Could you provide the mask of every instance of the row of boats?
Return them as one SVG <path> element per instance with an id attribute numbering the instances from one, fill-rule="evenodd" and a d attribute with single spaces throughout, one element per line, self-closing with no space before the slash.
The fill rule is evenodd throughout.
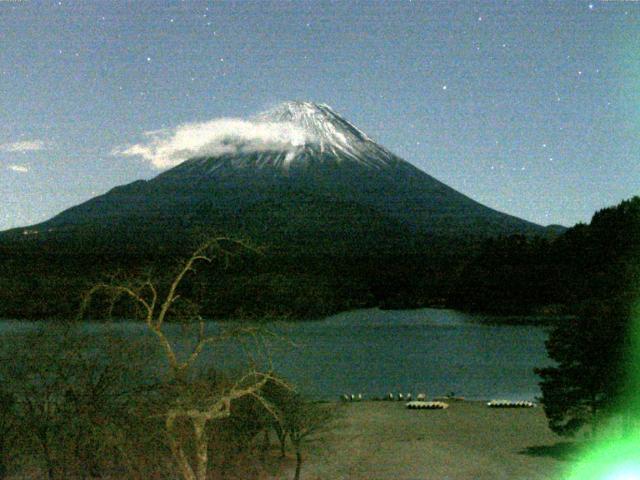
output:
<path id="1" fill-rule="evenodd" d="M 411 401 L 406 403 L 406 408 L 411 409 L 445 409 L 449 407 L 447 403 L 440 401 Z"/>
<path id="2" fill-rule="evenodd" d="M 426 394 L 422 393 L 418 394 L 415 400 L 412 399 L 412 393 L 403 394 L 399 392 L 396 396 L 392 393 L 388 393 L 385 397 L 372 399 L 374 400 L 397 401 L 405 401 L 406 408 L 411 409 L 446 409 L 449 405 L 445 401 L 459 401 L 464 400 L 464 397 L 458 397 L 451 395 L 444 397 L 438 397 L 432 401 L 427 401 Z M 499 400 L 492 400 L 486 403 L 486 406 L 490 408 L 532 408 L 536 406 L 535 402 L 527 401 Z M 356 402 L 364 399 L 362 394 L 343 394 L 340 399 L 345 402 Z"/>
<path id="3" fill-rule="evenodd" d="M 486 405 L 491 408 L 531 408 L 535 407 L 535 403 L 530 401 L 522 401 L 500 400 L 490 400 Z"/>
<path id="4" fill-rule="evenodd" d="M 407 394 L 399 393 L 395 395 L 392 393 L 388 393 L 387 395 L 381 398 L 373 398 L 370 400 L 379 401 L 411 401 L 413 397 L 411 393 L 405 393 Z M 344 394 L 341 396 L 341 400 L 347 402 L 364 401 L 363 395 L 359 393 L 360 394 Z M 426 394 L 422 393 L 418 393 L 415 400 L 426 400 Z"/>

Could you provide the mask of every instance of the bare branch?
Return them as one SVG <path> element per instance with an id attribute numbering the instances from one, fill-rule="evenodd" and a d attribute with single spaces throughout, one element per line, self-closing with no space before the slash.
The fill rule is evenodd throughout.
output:
<path id="1" fill-rule="evenodd" d="M 234 327 L 217 334 L 207 335 L 204 320 L 198 313 L 198 307 L 188 301 L 177 302 L 180 298 L 179 289 L 185 277 L 201 263 L 212 263 L 214 259 L 219 259 L 228 267 L 230 258 L 238 254 L 229 245 L 237 246 L 242 250 L 261 253 L 248 243 L 222 236 L 210 239 L 199 246 L 186 261 L 182 262 L 167 288 L 160 289 L 149 274 L 144 280 L 131 280 L 120 283 L 116 279 L 95 285 L 88 291 L 83 299 L 81 314 L 87 309 L 93 296 L 104 291 L 110 297 L 110 309 L 122 295 L 128 297 L 141 312 L 148 329 L 156 336 L 167 360 L 173 378 L 181 389 L 184 385 L 180 380 L 185 380 L 187 372 L 191 369 L 207 346 L 223 342 L 232 337 L 248 337 L 251 348 L 244 347 L 254 370 L 239 379 L 229 388 L 216 395 L 208 390 L 204 392 L 206 398 L 179 397 L 164 413 L 166 431 L 171 451 L 184 480 L 205 480 L 207 476 L 208 452 L 208 438 L 206 428 L 208 422 L 230 416 L 232 403 L 243 397 L 252 397 L 272 415 L 277 417 L 277 411 L 263 395 L 261 391 L 269 381 L 288 387 L 283 381 L 268 373 L 260 373 L 255 369 L 256 361 L 254 355 L 265 355 L 266 343 L 261 341 L 258 329 L 251 327 Z M 181 361 L 163 327 L 169 313 L 177 311 L 196 324 L 196 343 Z M 176 423 L 181 419 L 191 422 L 195 457 L 190 459 L 184 443 L 180 440 Z"/>
<path id="2" fill-rule="evenodd" d="M 118 285 L 103 283 L 99 283 L 95 285 L 85 294 L 81 308 L 81 315 L 88 306 L 91 299 L 98 292 L 103 291 L 112 296 L 112 305 L 122 295 L 126 295 L 144 308 L 148 316 L 153 314 L 153 308 L 144 298 L 140 293 L 129 287 L 124 285 Z"/>
<path id="3" fill-rule="evenodd" d="M 197 249 L 185 263 L 172 282 L 167 295 L 156 320 L 156 325 L 159 329 L 164 321 L 167 313 L 170 307 L 178 297 L 176 295 L 176 291 L 186 274 L 193 269 L 194 264 L 199 261 L 204 261 L 211 263 L 214 257 L 210 256 L 206 256 L 205 253 L 206 252 L 215 246 L 218 251 L 223 251 L 219 246 L 219 242 L 222 240 L 232 241 L 226 237 L 218 237 L 206 242 Z"/>

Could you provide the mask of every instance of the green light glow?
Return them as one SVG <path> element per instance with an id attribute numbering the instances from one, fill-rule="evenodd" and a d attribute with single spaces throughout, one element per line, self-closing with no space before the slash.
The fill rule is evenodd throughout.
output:
<path id="1" fill-rule="evenodd" d="M 566 480 L 640 480 L 640 436 L 637 431 L 628 438 L 622 438 L 619 431 L 605 436 L 592 448 L 585 452 L 582 457 L 572 466 L 569 474 L 565 476 Z"/>
<path id="2" fill-rule="evenodd" d="M 561 479 L 566 480 L 640 480 L 640 430 L 639 425 L 640 413 L 640 301 L 633 311 L 629 334 L 631 340 L 628 358 L 627 383 L 627 393 L 626 398 L 621 399 L 619 410 L 621 414 L 618 422 L 611 425 L 587 448 Z"/>

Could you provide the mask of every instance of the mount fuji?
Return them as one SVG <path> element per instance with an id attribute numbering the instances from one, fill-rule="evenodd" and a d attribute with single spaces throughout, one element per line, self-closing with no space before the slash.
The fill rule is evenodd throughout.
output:
<path id="1" fill-rule="evenodd" d="M 3 236 L 15 237 L 27 233 L 44 240 L 90 236 L 111 246 L 140 241 L 155 243 L 176 242 L 193 230 L 206 229 L 244 236 L 283 250 L 356 251 L 371 247 L 401 251 L 420 238 L 480 238 L 511 234 L 547 234 L 544 227 L 486 207 L 444 184 L 382 147 L 326 105 L 307 102 L 286 102 L 252 119 L 258 126 L 278 126 L 277 141 L 263 142 L 258 146 L 240 135 L 231 134 L 217 140 L 216 148 L 206 145 L 184 161 L 149 180 L 140 180 L 124 185 L 67 210 L 40 224 L 6 232 Z"/>
<path id="2" fill-rule="evenodd" d="M 213 266 L 201 273 L 190 287 L 203 314 L 214 319 L 277 316 L 288 318 L 319 318 L 343 310 L 373 306 L 396 308 L 447 305 L 461 272 L 478 251 L 480 241 L 494 236 L 515 234 L 555 236 L 558 232 L 491 209 L 451 188 L 382 147 L 327 106 L 306 102 L 287 102 L 246 122 L 237 120 L 185 125 L 146 144 L 128 147 L 126 151 L 170 168 L 149 180 L 140 180 L 118 187 L 67 210 L 42 223 L 0 233 L 0 316 L 7 318 L 66 318 L 77 313 L 78 303 L 87 287 L 107 274 L 140 275 L 140 271 L 161 276 L 171 271 L 177 259 L 189 254 L 202 235 L 221 234 L 241 238 L 266 249 L 266 255 L 237 258 L 225 271 Z"/>

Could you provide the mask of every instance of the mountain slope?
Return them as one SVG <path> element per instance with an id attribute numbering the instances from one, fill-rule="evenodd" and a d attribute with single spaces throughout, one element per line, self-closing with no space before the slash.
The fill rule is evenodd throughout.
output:
<path id="1" fill-rule="evenodd" d="M 194 228 L 209 228 L 255 237 L 259 241 L 287 247 L 292 242 L 313 250 L 315 244 L 322 250 L 338 245 L 348 249 L 373 244 L 395 248 L 412 242 L 411 237 L 417 235 L 433 237 L 485 237 L 506 234 L 545 234 L 545 228 L 484 206 L 449 187 L 380 146 L 328 107 L 307 102 L 287 102 L 257 117 L 257 121 L 290 126 L 304 132 L 304 141 L 292 141 L 290 148 L 279 150 L 244 150 L 241 144 L 230 153 L 192 158 L 148 181 L 137 181 L 114 189 L 28 229 L 44 238 L 73 236 L 104 230 L 111 239 L 143 233 L 150 239 L 175 238 Z"/>

